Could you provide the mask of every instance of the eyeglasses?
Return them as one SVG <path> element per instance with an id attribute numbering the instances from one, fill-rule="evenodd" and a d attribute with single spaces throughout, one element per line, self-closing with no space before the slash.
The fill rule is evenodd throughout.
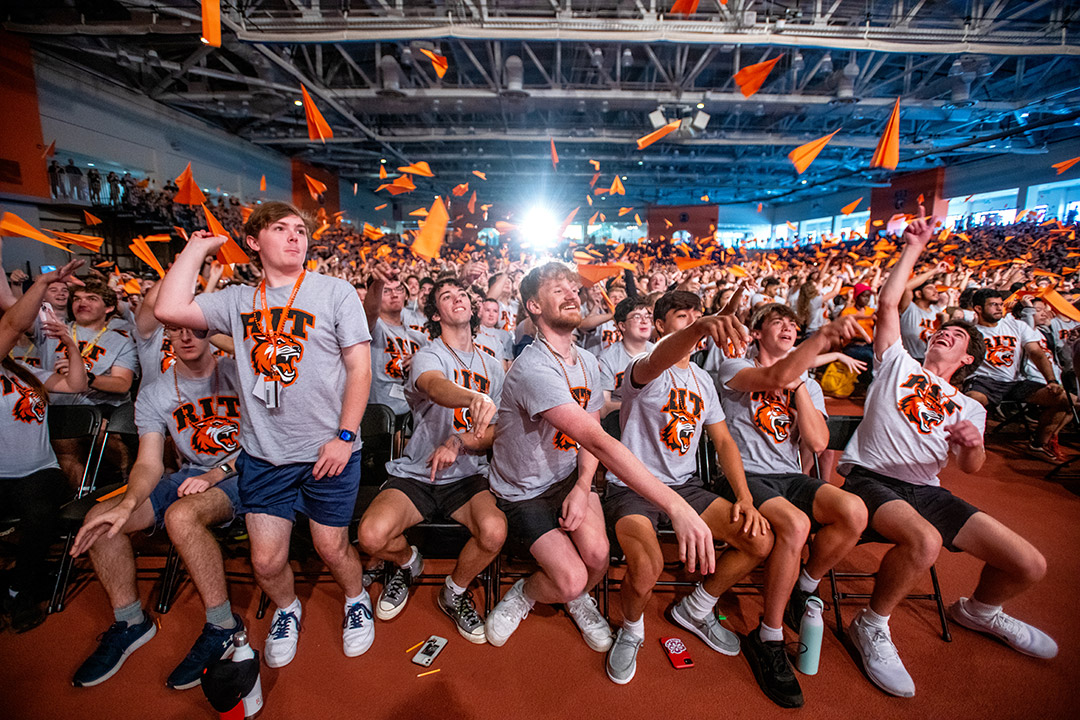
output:
<path id="1" fill-rule="evenodd" d="M 652 313 L 646 312 L 640 312 L 638 313 L 633 313 L 628 315 L 626 319 L 629 322 L 650 322 L 652 319 Z"/>

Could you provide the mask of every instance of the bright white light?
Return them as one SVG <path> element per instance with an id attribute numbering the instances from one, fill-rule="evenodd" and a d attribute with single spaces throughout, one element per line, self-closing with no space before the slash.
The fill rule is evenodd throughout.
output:
<path id="1" fill-rule="evenodd" d="M 302 100 L 301 100 L 297 99 L 299 100 L 294 100 L 294 105 L 299 107 L 303 105 L 303 104 Z"/>
<path id="2" fill-rule="evenodd" d="M 528 211 L 521 226 L 522 233 L 526 244 L 538 249 L 549 249 L 555 246 L 559 240 L 557 236 L 559 229 L 559 222 L 548 209 L 537 206 Z"/>

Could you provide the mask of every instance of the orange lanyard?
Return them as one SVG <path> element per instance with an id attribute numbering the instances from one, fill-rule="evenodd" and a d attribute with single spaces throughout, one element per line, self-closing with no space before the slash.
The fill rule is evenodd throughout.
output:
<path id="1" fill-rule="evenodd" d="M 276 340 L 278 335 L 282 333 L 286 317 L 291 309 L 299 290 L 306 275 L 306 268 L 297 278 L 287 303 L 280 316 L 275 329 L 267 301 L 265 277 L 261 282 L 257 291 L 253 298 L 253 312 L 258 312 L 256 305 L 256 297 L 261 296 L 262 308 L 260 314 L 260 327 L 272 345 L 272 357 L 276 357 Z"/>

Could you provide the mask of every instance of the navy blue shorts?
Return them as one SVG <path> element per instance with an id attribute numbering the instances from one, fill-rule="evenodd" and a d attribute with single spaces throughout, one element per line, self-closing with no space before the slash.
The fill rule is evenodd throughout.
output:
<path id="1" fill-rule="evenodd" d="M 149 497 L 154 514 L 155 528 L 159 529 L 164 527 L 164 517 L 167 510 L 172 504 L 179 499 L 177 492 L 182 483 L 189 478 L 204 474 L 209 471 L 198 468 L 189 467 L 178 472 L 163 476 Z M 237 476 L 233 475 L 210 488 L 210 490 L 217 489 L 225 493 L 233 509 L 235 516 L 240 505 Z"/>
<path id="2" fill-rule="evenodd" d="M 240 512 L 272 515 L 294 522 L 296 513 L 300 512 L 316 523 L 332 527 L 347 527 L 353 518 L 360 483 L 361 451 L 354 452 L 342 472 L 337 477 L 324 477 L 317 481 L 312 474 L 314 463 L 296 463 L 277 466 L 241 451 L 236 462 L 239 478 Z"/>

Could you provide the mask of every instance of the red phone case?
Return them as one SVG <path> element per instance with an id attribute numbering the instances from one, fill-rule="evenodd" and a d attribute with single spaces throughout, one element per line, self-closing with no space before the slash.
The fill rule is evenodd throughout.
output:
<path id="1" fill-rule="evenodd" d="M 660 641 L 671 663 L 675 669 L 684 669 L 693 667 L 694 665 L 688 650 L 684 644 L 679 638 L 670 637 L 661 639 Z"/>

